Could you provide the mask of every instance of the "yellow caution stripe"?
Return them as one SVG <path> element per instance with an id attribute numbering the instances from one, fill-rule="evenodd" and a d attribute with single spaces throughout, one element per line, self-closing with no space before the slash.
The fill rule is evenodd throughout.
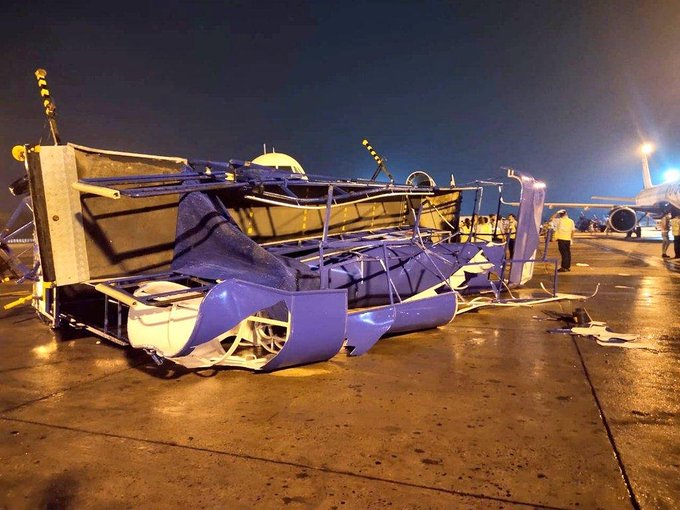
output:
<path id="1" fill-rule="evenodd" d="M 369 143 L 367 139 L 363 139 L 365 140 L 362 140 L 362 144 L 369 152 L 374 159 L 379 165 L 382 164 L 382 159 L 377 153 L 374 149 Z"/>
<path id="2" fill-rule="evenodd" d="M 47 83 L 46 78 L 47 72 L 43 69 L 36 69 L 35 74 L 40 91 L 41 96 L 43 99 L 43 105 L 45 109 L 45 114 L 52 117 L 56 109 L 55 105 L 51 98 L 50 93 L 47 87 Z"/>

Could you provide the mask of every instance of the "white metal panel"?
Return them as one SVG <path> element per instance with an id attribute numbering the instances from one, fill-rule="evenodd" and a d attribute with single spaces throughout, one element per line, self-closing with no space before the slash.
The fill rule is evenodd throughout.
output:
<path id="1" fill-rule="evenodd" d="M 77 283 L 89 280 L 90 276 L 85 241 L 85 235 L 82 223 L 82 212 L 79 192 L 72 188 L 72 184 L 78 180 L 74 147 L 66 146 L 41 146 L 40 153 L 41 172 L 45 193 L 45 198 L 56 280 L 56 285 L 60 286 Z"/>

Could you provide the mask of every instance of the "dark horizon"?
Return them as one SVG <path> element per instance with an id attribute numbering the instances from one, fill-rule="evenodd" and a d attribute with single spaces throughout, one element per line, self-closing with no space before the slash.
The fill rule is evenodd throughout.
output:
<path id="1" fill-rule="evenodd" d="M 360 142 L 365 137 L 388 159 L 388 166 L 400 182 L 414 169 L 428 170 L 440 184 L 447 184 L 451 172 L 459 183 L 502 176 L 501 166 L 510 166 L 546 181 L 550 201 L 588 201 L 591 195 L 633 196 L 642 186 L 638 147 L 642 140 L 652 140 L 659 148 L 650 161 L 654 183 L 660 183 L 663 169 L 680 166 L 679 146 L 673 136 L 680 126 L 678 81 L 680 36 L 680 4 L 653 2 L 460 2 L 357 3 L 309 2 L 274 3 L 206 2 L 188 5 L 171 1 L 162 8 L 116 5 L 116 11 L 50 3 L 12 6 L 2 20 L 5 79 L 1 83 L 0 137 L 2 204 L 14 203 L 5 186 L 21 174 L 21 165 L 10 159 L 11 146 L 24 143 L 50 142 L 33 73 L 38 66 L 47 70 L 63 140 L 105 149 L 221 160 L 254 158 L 262 152 L 262 143 L 295 156 L 308 172 L 344 177 L 369 177 L 375 166 Z"/>

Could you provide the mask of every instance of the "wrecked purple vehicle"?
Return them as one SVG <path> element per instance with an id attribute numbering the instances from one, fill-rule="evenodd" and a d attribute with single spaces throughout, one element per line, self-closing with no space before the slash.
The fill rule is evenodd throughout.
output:
<path id="1" fill-rule="evenodd" d="M 406 185 L 370 180 L 339 180 L 283 170 L 244 161 L 200 161 L 98 150 L 69 144 L 26 149 L 25 161 L 33 206 L 37 252 L 33 305 L 52 327 L 81 327 L 113 342 L 143 349 L 159 362 L 166 359 L 187 367 L 233 366 L 266 371 L 326 360 L 345 348 L 351 356 L 366 353 L 382 336 L 442 326 L 454 318 L 461 293 L 498 290 L 503 282 L 519 285 L 531 277 L 545 188 L 530 177 L 510 173 L 522 186 L 515 253 L 511 273 L 506 276 L 504 243 L 459 241 L 458 223 L 463 192 L 474 196 L 475 214 L 479 211 L 482 186 L 499 183 L 476 184 L 464 187 L 438 187 L 432 180 Z"/>

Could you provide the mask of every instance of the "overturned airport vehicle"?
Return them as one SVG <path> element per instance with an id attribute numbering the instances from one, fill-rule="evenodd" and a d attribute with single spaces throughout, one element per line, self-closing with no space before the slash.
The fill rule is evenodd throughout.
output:
<path id="1" fill-rule="evenodd" d="M 232 366 L 265 371 L 326 360 L 345 348 L 351 356 L 366 353 L 382 336 L 443 326 L 455 317 L 459 294 L 497 288 L 504 280 L 519 285 L 531 276 L 545 189 L 530 177 L 512 173 L 522 186 L 515 254 L 510 276 L 504 275 L 505 249 L 504 243 L 459 241 L 458 223 L 462 193 L 470 192 L 478 209 L 482 184 L 463 187 L 438 187 L 432 182 L 404 185 L 367 180 L 339 180 L 277 169 L 239 160 L 217 162 L 113 152 L 68 144 L 26 149 L 26 167 L 34 216 L 37 256 L 33 305 L 50 326 L 83 328 L 116 343 L 146 350 L 157 362 L 166 359 L 187 367 Z"/>

